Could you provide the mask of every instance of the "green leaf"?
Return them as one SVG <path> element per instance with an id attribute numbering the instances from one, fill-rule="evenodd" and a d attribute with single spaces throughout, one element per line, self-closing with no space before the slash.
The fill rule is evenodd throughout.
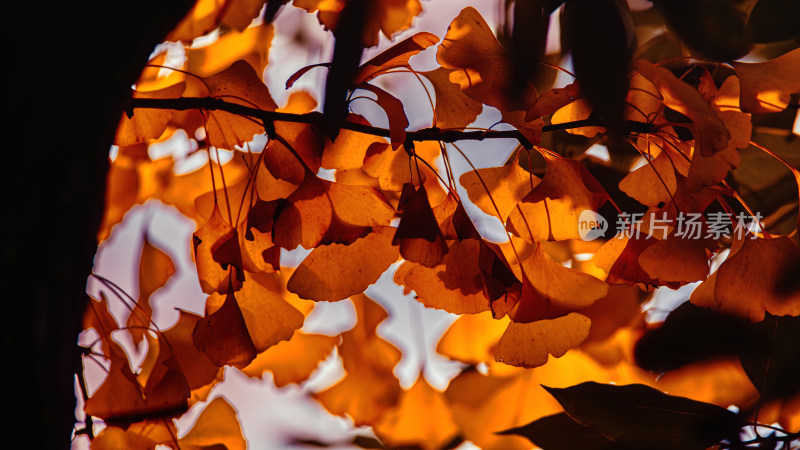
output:
<path id="1" fill-rule="evenodd" d="M 543 386 L 562 406 L 567 414 L 578 423 L 592 428 L 617 443 L 635 447 L 654 449 L 703 449 L 729 436 L 736 435 L 740 426 L 738 417 L 733 413 L 721 407 L 681 397 L 671 396 L 645 385 L 637 384 L 622 386 L 586 382 L 567 388 L 552 388 Z"/>

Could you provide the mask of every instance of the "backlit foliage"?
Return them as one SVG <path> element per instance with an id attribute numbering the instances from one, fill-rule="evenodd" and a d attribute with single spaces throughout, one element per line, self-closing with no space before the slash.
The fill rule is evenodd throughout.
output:
<path id="1" fill-rule="evenodd" d="M 204 316 L 184 311 L 168 330 L 153 326 L 151 295 L 167 284 L 176 268 L 171 257 L 145 236 L 140 260 L 138 298 L 129 298 L 110 280 L 97 276 L 104 294 L 89 300 L 84 324 L 96 337 L 83 359 L 107 368 L 105 379 L 92 395 L 83 391 L 91 448 L 245 448 L 235 408 L 220 396 L 207 403 L 190 431 L 180 438 L 174 420 L 207 397 L 229 365 L 256 379 L 269 370 L 277 386 L 304 382 L 335 350 L 346 374 L 338 383 L 312 395 L 328 412 L 370 427 L 382 446 L 443 448 L 469 441 L 482 448 L 665 448 L 737 448 L 789 444 L 800 432 L 800 250 L 798 244 L 800 138 L 792 133 L 800 90 L 800 35 L 777 1 L 654 2 L 629 8 L 625 2 L 580 0 L 499 2 L 506 20 L 496 34 L 476 9 L 466 4 L 441 35 L 413 31 L 414 20 L 427 6 L 418 0 L 201 0 L 167 39 L 185 45 L 183 65 L 169 70 L 166 53 L 155 53 L 133 90 L 131 103 L 117 130 L 100 241 L 108 240 L 131 207 L 155 198 L 196 223 L 190 246 L 205 304 Z M 421 372 L 411 388 L 403 390 L 394 372 L 402 352 L 376 331 L 389 314 L 363 292 L 389 269 L 397 284 L 426 306 L 459 315 L 439 341 L 436 352 L 464 366 L 443 392 L 433 387 Z M 324 99 L 294 87 L 285 105 L 276 103 L 263 78 L 277 62 L 269 58 L 281 9 L 299 8 L 313 14 L 336 42 L 331 60 L 324 58 L 286 79 L 286 88 L 320 70 L 328 77 Z M 336 336 L 299 332 L 315 302 L 353 302 L 356 313 L 355 327 Z M 519 142 L 506 162 L 455 174 L 451 161 L 474 158 L 458 142 L 477 139 L 488 150 L 499 137 Z M 657 288 L 674 289 L 699 281 L 690 298 L 659 324 L 648 324 L 643 306 Z M 205 162 L 190 172 L 176 172 L 177 157 L 153 158 L 149 148 L 185 132 Z M 555 67 L 559 55 L 544 51 L 552 12 L 561 22 L 562 53 L 571 52 L 574 73 Z M 379 81 L 397 71 L 425 88 L 429 98 L 401 98 Z M 406 105 L 429 100 L 433 119 L 426 129 L 410 129 Z M 597 240 L 584 239 L 586 210 L 605 216 L 607 229 Z M 497 113 L 503 131 L 470 127 L 482 112 Z M 126 332 L 147 354 L 134 364 L 118 337 Z M 339 108 L 366 97 L 375 101 L 374 117 Z M 486 214 L 503 224 L 506 240 L 486 239 Z M 311 252 L 296 267 L 285 267 L 281 256 L 300 247 Z M 364 63 L 362 51 L 388 39 L 397 42 Z M 131 314 L 119 322 L 108 310 L 111 302 L 126 302 Z M 686 217 L 694 215 L 699 228 L 696 239 L 680 233 Z M 627 217 L 627 234 L 615 236 L 616 216 Z M 438 63 L 433 70 L 416 66 L 423 53 Z M 732 224 L 715 235 L 713 222 L 723 216 Z M 759 217 L 737 233 L 736 217 Z M 749 435 L 754 422 L 771 426 Z M 195 39 L 217 33 L 209 45 Z M 608 159 L 594 151 L 604 145 Z"/>

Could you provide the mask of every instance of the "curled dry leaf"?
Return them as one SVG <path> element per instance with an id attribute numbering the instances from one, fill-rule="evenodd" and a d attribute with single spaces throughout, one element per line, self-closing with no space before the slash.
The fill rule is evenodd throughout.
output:
<path id="1" fill-rule="evenodd" d="M 436 35 L 426 32 L 420 32 L 394 45 L 368 61 L 362 64 L 354 80 L 354 84 L 366 83 L 387 70 L 399 67 L 409 67 L 409 59 L 431 46 L 438 43 L 439 39 Z"/>
<path id="2" fill-rule="evenodd" d="M 363 291 L 377 280 L 399 257 L 398 248 L 392 244 L 392 237 L 396 231 L 394 227 L 375 226 L 369 234 L 348 244 L 331 244 L 317 247 L 305 258 L 292 275 L 287 284 L 287 289 L 303 298 L 319 301 L 338 301 Z"/>

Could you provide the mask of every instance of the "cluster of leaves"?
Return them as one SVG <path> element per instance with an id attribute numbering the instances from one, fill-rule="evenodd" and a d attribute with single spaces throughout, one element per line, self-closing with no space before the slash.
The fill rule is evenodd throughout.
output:
<path id="1" fill-rule="evenodd" d="M 182 311 L 176 325 L 164 331 L 152 325 L 150 296 L 167 283 L 175 267 L 168 256 L 144 238 L 138 299 L 127 299 L 111 281 L 100 278 L 105 290 L 128 304 L 131 314 L 122 328 L 109 313 L 106 296 L 90 301 L 84 326 L 100 336 L 84 358 L 107 361 L 108 378 L 85 402 L 88 435 L 93 417 L 106 423 L 91 448 L 244 447 L 234 410 L 221 397 L 209 403 L 190 432 L 178 440 L 173 419 L 206 398 L 227 365 L 255 378 L 270 370 L 276 386 L 304 382 L 335 347 L 347 376 L 313 397 L 330 412 L 372 427 L 384 445 L 441 448 L 467 440 L 485 448 L 526 448 L 530 440 L 544 448 L 699 448 L 789 442 L 800 429 L 800 386 L 797 381 L 800 302 L 797 207 L 800 179 L 797 138 L 790 134 L 800 90 L 800 51 L 796 47 L 797 31 L 773 1 L 655 2 L 662 10 L 629 11 L 623 2 L 585 0 L 508 2 L 508 23 L 498 39 L 474 7 L 463 8 L 442 37 L 419 32 L 361 64 L 362 49 L 409 27 L 421 8 L 419 1 L 268 1 L 264 20 L 252 23 L 265 2 L 201 0 L 168 39 L 187 42 L 218 28 L 224 32 L 206 47 L 186 47 L 182 70 L 164 71 L 164 54 L 155 56 L 136 84 L 129 114 L 120 121 L 108 184 L 107 207 L 99 240 L 106 239 L 131 206 L 155 198 L 197 222 L 192 245 L 200 286 L 207 297 L 204 317 Z M 393 280 L 424 305 L 460 315 L 439 341 L 437 352 L 466 366 L 442 393 L 420 376 L 412 388 L 403 391 L 393 373 L 401 352 L 375 332 L 388 313 L 362 293 L 399 260 Z M 305 67 L 287 81 L 287 88 L 314 67 L 329 67 L 323 113 L 310 93 L 297 91 L 279 108 L 263 81 L 273 29 L 269 22 L 283 6 L 312 11 L 337 39 L 332 62 Z M 432 127 L 411 132 L 402 101 L 376 83 L 382 74 L 407 71 L 434 94 Z M 677 233 L 681 215 L 700 214 L 703 237 L 711 214 L 742 212 L 766 214 L 759 227 L 739 236 L 687 240 Z M 520 144 L 503 166 L 471 170 L 456 180 L 450 161 L 452 156 L 468 158 L 455 142 L 513 137 Z M 298 332 L 316 301 L 354 303 L 357 325 L 337 337 Z M 582 211 L 645 213 L 629 236 L 582 241 L 579 220 Z M 197 171 L 176 175 L 173 158 L 150 159 L 148 147 L 172 137 L 183 129 L 209 157 Z M 701 281 L 688 302 L 656 329 L 648 329 L 641 306 L 655 287 L 676 288 Z M 555 72 L 544 53 L 549 15 L 561 6 L 563 51 L 571 51 L 577 81 L 551 89 Z M 458 181 L 474 206 L 505 224 L 507 243 L 488 242 L 474 224 L 456 187 Z M 347 109 L 356 92 L 373 97 L 390 124 L 385 130 Z M 149 350 L 136 372 L 112 334 L 126 332 Z M 512 131 L 468 130 L 485 106 L 496 109 Z M 779 433 L 742 442 L 739 431 L 755 420 L 780 424 Z M 750 52 L 754 42 L 785 41 L 761 49 L 782 54 L 760 63 L 729 62 Z M 410 58 L 429 49 L 436 51 L 437 69 L 416 72 Z M 312 250 L 296 269 L 281 266 L 281 250 Z M 649 35 L 659 13 L 672 26 L 667 34 Z M 608 162 L 584 153 L 597 142 L 609 148 Z M 333 170 L 335 180 L 322 177 L 321 169 Z M 637 46 L 634 32 L 650 39 Z M 668 225 L 651 227 L 654 216 Z M 221 148 L 231 158 L 221 164 Z M 738 415 L 723 408 L 736 404 Z"/>

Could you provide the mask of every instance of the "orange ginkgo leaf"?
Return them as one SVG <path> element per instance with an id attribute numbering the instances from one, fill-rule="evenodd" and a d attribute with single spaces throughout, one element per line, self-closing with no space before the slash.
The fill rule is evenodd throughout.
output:
<path id="1" fill-rule="evenodd" d="M 222 397 L 218 397 L 207 404 L 187 434 L 178 440 L 181 448 L 205 448 L 209 449 L 222 447 L 228 450 L 246 450 L 247 444 L 242 433 L 235 409 Z"/>
<path id="2" fill-rule="evenodd" d="M 441 263 L 443 257 L 447 250 L 447 246 L 429 201 L 425 187 L 421 186 L 413 191 L 413 186 L 409 184 L 412 193 L 404 198 L 400 222 L 391 244 L 399 247 L 399 252 L 406 260 L 418 263 L 428 267 L 434 267 Z"/>
<path id="3" fill-rule="evenodd" d="M 587 317 L 577 313 L 571 313 L 565 316 L 554 319 L 548 319 L 527 323 L 511 322 L 494 350 L 494 356 L 497 361 L 511 365 L 529 368 L 536 367 L 546 364 L 550 354 L 557 358 L 563 356 L 568 350 L 577 346 L 585 340 L 589 333 L 591 321 Z"/>
<path id="4" fill-rule="evenodd" d="M 404 185 L 408 183 L 415 185 L 421 184 L 418 176 L 422 173 L 412 169 L 411 156 L 403 149 L 393 151 L 389 145 L 385 143 L 375 142 L 369 146 L 363 159 L 363 168 L 364 172 L 373 177 L 377 178 L 380 189 L 384 190 L 401 191 Z M 341 138 L 345 131 L 343 130 L 337 139 L 337 143 Z"/>
<path id="5" fill-rule="evenodd" d="M 800 263 L 800 251 L 790 238 L 786 237 L 750 239 L 748 235 L 742 242 L 739 250 L 729 255 L 716 272 L 710 276 L 694 291 L 690 299 L 695 305 L 726 313 L 748 318 L 752 323 L 764 320 L 765 312 L 775 315 L 800 315 L 800 293 L 796 292 L 787 296 L 780 293 L 778 288 L 780 275 L 784 267 L 798 267 Z"/>
<path id="6" fill-rule="evenodd" d="M 374 427 L 377 436 L 386 444 L 392 447 L 414 447 L 424 449 L 441 449 L 457 435 L 458 428 L 454 422 L 445 399 L 443 393 L 431 387 L 421 374 L 413 386 L 401 394 L 398 406 L 386 412 L 381 420 Z"/>
<path id="7" fill-rule="evenodd" d="M 608 285 L 591 275 L 566 267 L 551 259 L 544 251 L 543 246 L 539 244 L 530 258 L 522 262 L 525 280 L 523 282 L 521 295 L 517 304 L 509 313 L 510 318 L 517 322 L 532 322 L 542 319 L 554 319 L 585 308 L 607 295 L 608 291 Z"/>
<path id="8" fill-rule="evenodd" d="M 252 357 L 281 341 L 290 339 L 294 331 L 303 325 L 304 315 L 279 295 L 248 276 L 234 298 L 231 292 L 223 299 L 223 295 L 215 294 L 208 298 L 206 306 L 207 312 L 206 319 L 199 321 L 193 334 L 195 345 L 204 352 L 218 365 L 222 362 L 242 368 L 251 362 Z M 251 345 L 255 353 L 250 352 Z"/>
<path id="9" fill-rule="evenodd" d="M 449 79 L 460 86 L 465 93 L 475 100 L 497 108 L 503 111 L 526 110 L 536 101 L 536 91 L 530 83 L 520 95 L 512 87 L 513 70 L 510 56 L 501 46 L 479 12 L 471 6 L 463 9 L 450 25 L 446 34 L 437 51 L 437 61 L 446 69 L 459 69 L 449 73 Z"/>
<path id="10" fill-rule="evenodd" d="M 323 145 L 323 139 L 322 135 L 315 125 L 282 121 L 274 123 L 276 135 L 281 138 L 271 139 L 263 155 L 263 164 L 274 177 L 298 185 L 302 183 L 306 176 L 307 171 L 316 173 L 322 165 Z M 316 106 L 316 100 L 309 94 L 305 92 L 295 92 L 289 98 L 285 107 L 278 110 L 280 112 L 299 114 L 304 114 L 313 111 Z"/>
<path id="11" fill-rule="evenodd" d="M 166 37 L 166 41 L 177 41 L 190 42 L 194 39 L 204 35 L 216 28 L 218 24 L 219 9 L 227 2 L 224 0 L 199 0 L 189 12 Z"/>
<path id="12" fill-rule="evenodd" d="M 185 70 L 192 74 L 205 77 L 215 74 L 225 69 L 238 60 L 244 60 L 254 68 L 257 74 L 262 74 L 268 62 L 269 51 L 274 34 L 274 27 L 270 25 L 252 26 L 240 32 L 231 30 L 221 35 L 219 39 L 208 45 L 200 47 L 188 47 L 184 49 L 186 56 Z"/>
<path id="13" fill-rule="evenodd" d="M 441 203 L 432 209 L 436 220 L 444 238 L 448 240 L 482 239 L 474 224 L 467 213 L 460 199 L 455 195 L 453 191 L 448 191 L 447 195 Z"/>
<path id="14" fill-rule="evenodd" d="M 173 421 L 161 419 L 151 419 L 132 424 L 125 429 L 115 426 L 106 426 L 91 442 L 91 450 L 107 450 L 130 449 L 155 450 L 158 445 L 174 445 L 177 434 L 177 429 Z"/>
<path id="15" fill-rule="evenodd" d="M 476 365 L 482 362 L 487 362 L 493 359 L 492 352 L 497 343 L 507 328 L 510 322 L 509 318 L 494 319 L 489 312 L 485 313 L 462 315 L 452 323 L 437 344 L 437 352 L 451 359 L 468 364 Z"/>
<path id="16" fill-rule="evenodd" d="M 290 340 L 279 343 L 261 353 L 247 366 L 240 371 L 251 377 L 260 378 L 266 370 L 271 372 L 275 386 L 282 387 L 291 383 L 301 383 L 307 379 L 317 367 L 332 351 L 338 342 L 338 337 L 334 337 L 316 334 L 307 334 L 296 331 Z"/>
<path id="17" fill-rule="evenodd" d="M 351 243 L 370 232 L 370 227 L 388 225 L 394 216 L 395 211 L 379 191 L 371 187 L 350 185 L 328 181 L 309 175 L 300 187 L 287 198 L 288 205 L 280 212 L 274 225 L 274 242 L 284 248 L 293 249 L 300 245 L 310 250 L 320 244 L 339 243 Z"/>
<path id="18" fill-rule="evenodd" d="M 790 102 L 790 95 L 800 92 L 800 49 L 795 49 L 775 59 L 759 63 L 751 63 L 735 62 L 731 63 L 737 73 L 742 85 L 741 98 L 742 110 L 747 112 L 758 113 L 778 112 L 784 110 Z"/>
<path id="19" fill-rule="evenodd" d="M 684 239 L 670 236 L 665 239 L 654 243 L 642 251 L 638 260 L 640 266 L 651 278 L 659 280 L 663 284 L 678 282 L 682 284 L 698 281 L 705 280 L 709 271 L 709 264 L 708 260 L 710 252 L 706 250 L 704 241 L 697 239 Z"/>
<path id="20" fill-rule="evenodd" d="M 190 394 L 189 386 L 174 357 L 168 349 L 158 357 L 158 372 L 148 377 L 146 386 L 141 386 L 132 372 L 125 351 L 115 342 L 111 341 L 109 355 L 110 365 L 106 379 L 100 387 L 85 403 L 84 411 L 89 415 L 102 418 L 107 424 L 127 424 L 148 418 L 182 414 L 188 407 L 187 400 Z"/>
<path id="21" fill-rule="evenodd" d="M 371 47 L 378 44 L 380 33 L 390 39 L 396 33 L 410 27 L 414 18 L 423 10 L 419 0 L 376 0 L 371 8 L 363 33 L 362 42 L 365 47 Z M 293 0 L 293 5 L 306 10 L 311 13 L 318 11 L 318 20 L 326 29 L 335 30 L 339 15 L 346 3 L 344 0 Z"/>
<path id="22" fill-rule="evenodd" d="M 338 348 L 347 376 L 333 387 L 312 395 L 330 412 L 337 415 L 349 415 L 356 426 L 375 424 L 388 409 L 396 405 L 402 390 L 392 372 L 394 367 L 400 359 L 400 351 L 377 334 L 377 326 L 389 316 L 381 306 L 361 293 L 352 298 L 356 309 L 357 321 L 354 328 L 342 334 L 342 340 Z"/>
<path id="23" fill-rule="evenodd" d="M 146 143 L 151 140 L 158 139 L 164 132 L 173 114 L 172 110 L 158 109 L 137 109 L 131 118 L 123 115 L 115 136 L 114 145 L 125 146 Z M 170 86 L 153 91 L 142 91 L 134 90 L 133 98 L 154 98 L 161 99 L 180 98 L 186 88 L 186 83 L 180 82 Z"/>
<path id="24" fill-rule="evenodd" d="M 501 167 L 493 167 L 467 172 L 460 177 L 460 183 L 466 190 L 470 200 L 484 212 L 495 217 L 499 214 L 499 218 L 503 223 L 521 200 L 527 195 L 540 183 L 541 179 L 522 168 L 519 163 L 522 153 L 521 151 L 512 162 Z"/>
<path id="25" fill-rule="evenodd" d="M 558 109 L 552 116 L 551 121 L 554 125 L 564 123 L 589 119 L 592 111 L 590 102 L 585 97 L 574 101 Z M 591 138 L 600 133 L 605 133 L 606 128 L 598 126 L 588 126 L 584 127 L 572 128 L 565 130 L 569 133 L 583 136 Z"/>
<path id="26" fill-rule="evenodd" d="M 448 69 L 441 67 L 434 70 L 420 73 L 431 82 L 435 95 L 435 118 L 434 125 L 443 129 L 461 129 L 474 122 L 482 110 L 483 105 L 470 97 L 462 90 L 460 85 L 449 79 L 456 69 Z"/>
<path id="27" fill-rule="evenodd" d="M 229 289 L 222 306 L 212 313 L 208 314 L 202 319 L 197 321 L 192 334 L 194 345 L 207 356 L 215 365 L 220 366 L 228 364 L 243 368 L 255 358 L 257 351 L 248 331 L 243 314 L 234 295 L 233 290 Z"/>
<path id="28" fill-rule="evenodd" d="M 369 234 L 349 244 L 334 244 L 319 246 L 312 251 L 297 268 L 288 282 L 287 289 L 302 298 L 320 301 L 338 301 L 363 291 L 377 280 L 399 257 L 398 248 L 391 243 L 396 228 L 376 225 Z"/>
<path id="29" fill-rule="evenodd" d="M 119 328 L 115 318 L 110 312 L 108 308 L 108 303 L 104 293 L 100 292 L 100 300 L 89 297 L 82 321 L 82 326 L 85 331 L 92 328 L 98 333 L 102 347 L 103 354 L 109 355 L 111 351 L 110 347 L 111 333 Z"/>
<path id="30" fill-rule="evenodd" d="M 248 27 L 251 23 L 259 14 L 266 0 L 227 0 L 222 12 L 220 19 L 221 24 L 234 29 L 241 31 Z"/>
<path id="31" fill-rule="evenodd" d="M 547 170 L 543 179 L 517 206 L 509 215 L 506 228 L 518 236 L 530 241 L 579 239 L 579 215 L 585 210 L 598 211 L 601 205 L 609 200 L 609 196 L 597 180 L 577 161 L 545 152 L 541 152 L 547 162 Z"/>
<path id="32" fill-rule="evenodd" d="M 676 173 L 672 157 L 667 151 L 663 151 L 651 161 L 626 175 L 619 183 L 619 188 L 628 195 L 644 205 L 653 207 L 663 203 L 669 202 L 677 187 Z"/>
<path id="33" fill-rule="evenodd" d="M 127 322 L 128 327 L 134 342 L 138 345 L 146 331 L 150 326 L 152 310 L 150 298 L 153 293 L 165 285 L 175 271 L 174 265 L 169 255 L 151 243 L 149 237 L 145 235 L 139 265 L 139 295 L 136 308 L 132 310 Z"/>
<path id="34" fill-rule="evenodd" d="M 228 292 L 229 286 L 234 290 L 238 290 L 243 280 L 243 266 L 237 231 L 223 218 L 218 207 L 215 203 L 212 214 L 208 221 L 193 234 L 193 254 L 201 287 L 204 292 L 210 294 L 215 292 L 224 293 Z"/>
<path id="35" fill-rule="evenodd" d="M 398 269 L 394 281 L 416 292 L 416 298 L 426 306 L 439 309 L 443 309 L 454 314 L 472 314 L 489 310 L 492 300 L 487 293 L 481 274 L 479 259 L 481 240 L 468 239 L 454 243 L 444 257 L 441 264 L 431 268 L 411 262 L 406 262 Z"/>
<path id="36" fill-rule="evenodd" d="M 356 86 L 357 89 L 361 89 L 369 91 L 375 94 L 377 104 L 383 109 L 387 116 L 389 124 L 389 135 L 392 149 L 396 151 L 401 145 L 405 144 L 406 136 L 406 132 L 409 122 L 404 110 L 403 103 L 396 97 L 382 89 L 373 85 L 367 83 L 363 83 Z"/>
<path id="37" fill-rule="evenodd" d="M 171 328 L 163 331 L 162 335 L 175 355 L 177 362 L 185 376 L 190 389 L 194 390 L 204 386 L 211 382 L 217 375 L 219 371 L 219 366 L 214 364 L 206 355 L 195 347 L 192 336 L 193 331 L 198 321 L 204 317 L 184 311 L 179 310 L 179 319 Z"/>
<path id="38" fill-rule="evenodd" d="M 705 187 L 713 185 L 724 179 L 731 170 L 739 166 L 741 158 L 738 149 L 744 148 L 749 145 L 752 132 L 752 123 L 750 115 L 739 111 L 739 82 L 737 78 L 732 76 L 725 81 L 718 91 L 713 90 L 714 99 L 712 107 L 729 132 L 730 136 L 727 146 L 712 155 L 707 155 L 700 152 L 694 152 L 687 178 L 687 185 L 691 192 L 696 192 Z"/>
<path id="39" fill-rule="evenodd" d="M 534 105 L 530 107 L 526 113 L 525 118 L 528 121 L 546 116 L 552 114 L 576 100 L 580 93 L 580 89 L 577 83 L 572 83 L 562 88 L 557 88 L 551 89 L 539 95 Z"/>
<path id="40" fill-rule="evenodd" d="M 386 143 L 385 139 L 354 131 L 343 129 L 336 138 L 335 141 L 331 141 L 329 137 L 325 137 L 325 145 L 322 157 L 321 167 L 328 169 L 344 170 L 361 168 L 364 163 L 365 156 L 372 145 L 379 145 L 379 143 Z M 347 120 L 350 122 L 363 125 L 370 125 L 369 121 L 360 115 L 354 114 L 349 114 Z"/>
<path id="41" fill-rule="evenodd" d="M 261 77 L 248 62 L 239 60 L 222 72 L 200 79 L 201 83 L 193 83 L 191 92 L 187 86 L 187 96 L 206 96 L 223 99 L 228 102 L 273 112 L 277 107 Z M 205 125 L 208 142 L 213 146 L 226 149 L 233 150 L 235 146 L 242 146 L 256 135 L 266 132 L 260 122 L 224 111 L 209 111 Z"/>
<path id="42" fill-rule="evenodd" d="M 390 69 L 400 67 L 409 67 L 409 59 L 420 52 L 437 43 L 439 40 L 437 36 L 431 33 L 425 32 L 420 32 L 394 45 L 361 65 L 353 81 L 354 84 L 366 83 L 375 77 Z"/>
<path id="43" fill-rule="evenodd" d="M 695 126 L 695 140 L 698 151 L 706 157 L 726 148 L 730 138 L 730 134 L 724 123 L 710 106 L 703 98 L 699 92 L 679 79 L 668 70 L 662 67 L 658 67 L 645 60 L 638 60 L 633 63 L 633 68 L 655 85 L 663 98 L 664 105 L 669 107 L 683 114 L 691 119 Z"/>

